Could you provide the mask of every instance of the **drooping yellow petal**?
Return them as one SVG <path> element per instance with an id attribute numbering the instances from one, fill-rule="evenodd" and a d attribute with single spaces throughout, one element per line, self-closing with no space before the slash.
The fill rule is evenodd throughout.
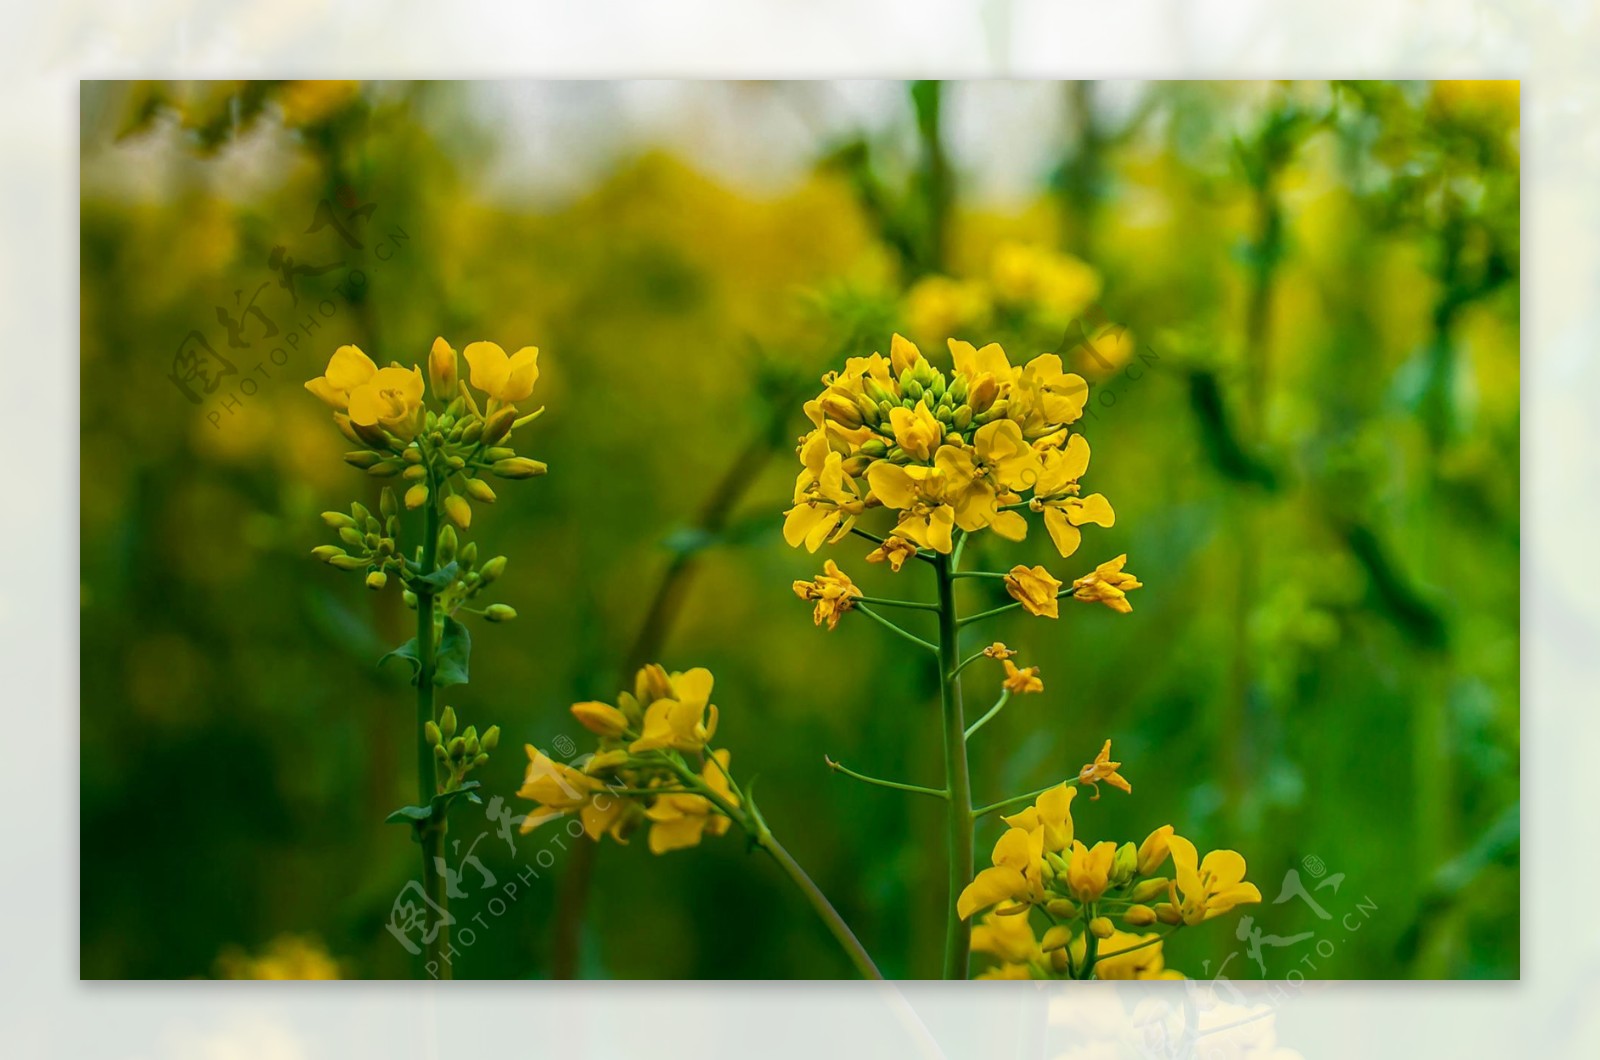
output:
<path id="1" fill-rule="evenodd" d="M 1002 901 L 1027 892 L 1027 884 L 1021 872 L 1009 866 L 997 866 L 982 870 L 962 892 L 957 901 L 958 916 L 962 919 L 968 919 L 976 912 Z"/>

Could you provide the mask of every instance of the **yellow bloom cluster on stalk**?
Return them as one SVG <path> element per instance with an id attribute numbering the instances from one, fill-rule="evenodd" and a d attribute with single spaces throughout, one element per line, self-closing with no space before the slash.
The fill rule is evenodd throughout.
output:
<path id="1" fill-rule="evenodd" d="M 312 554 L 340 570 L 364 572 L 367 587 L 378 591 L 397 581 L 405 604 L 416 612 L 416 636 L 386 656 L 407 662 L 416 691 L 417 804 L 397 808 L 386 820 L 411 826 L 422 851 L 424 883 L 431 903 L 445 910 L 449 897 L 444 838 L 450 804 L 459 797 L 477 800 L 469 773 L 486 764 L 499 739 L 499 727 L 490 725 L 481 735 L 473 724 L 458 732 L 454 708 L 438 709 L 437 689 L 467 683 L 472 638 L 457 616 L 472 613 L 497 624 L 517 617 L 512 606 L 479 599 L 506 571 L 506 556 L 479 561 L 477 543 L 463 538 L 473 521 L 474 505 L 492 504 L 497 497 L 486 476 L 515 480 L 545 474 L 546 465 L 516 453 L 512 435 L 544 412 L 517 408 L 531 397 L 538 375 L 538 349 L 529 346 L 511 354 L 491 342 L 471 342 L 462 354 L 470 369 L 470 385 L 459 377 L 461 357 L 442 336 L 430 348 L 426 368 L 394 362 L 382 368 L 356 345 L 340 346 L 321 375 L 304 386 L 331 409 L 339 430 L 356 446 L 344 460 L 376 478 L 403 481 L 403 501 L 391 485 L 383 485 L 376 515 L 358 500 L 348 510 L 322 513 L 340 543 L 318 546 Z M 448 921 L 428 938 L 428 966 L 447 973 Z M 402 510 L 419 510 L 420 533 L 402 527 Z"/>
<path id="2" fill-rule="evenodd" d="M 1008 826 L 993 847 L 990 867 L 980 870 L 959 897 L 956 911 L 964 920 L 988 911 L 972 928 L 972 949 L 996 960 L 979 978 L 1027 978 L 1126 979 L 1183 978 L 1165 966 L 1162 948 L 1165 937 L 1177 928 L 1196 925 L 1262 898 L 1256 885 L 1245 881 L 1246 861 L 1233 850 L 1216 850 L 1200 858 L 1194 844 L 1166 824 L 1137 844 L 1103 841 L 1088 845 L 1077 836 L 1071 808 L 1080 784 L 1108 783 L 1128 793 L 1132 788 L 1111 759 L 1110 740 L 1076 778 L 1040 792 L 1031 805 L 1001 820 Z M 1043 918 L 1044 934 L 1036 934 L 1035 911 Z M 1172 872 L 1162 873 L 1170 858 Z"/>
<path id="3" fill-rule="evenodd" d="M 889 542 L 876 553 L 896 567 L 917 548 L 950 553 L 955 532 L 989 529 L 1010 540 L 1022 540 L 1028 531 L 1022 508 L 1038 513 L 1062 557 L 1078 550 L 1082 525 L 1112 526 L 1114 510 L 1102 494 L 1081 495 L 1080 481 L 1089 464 L 1089 443 L 1069 428 L 1080 419 L 1087 394 L 1086 381 L 1064 370 L 1059 355 L 1043 354 L 1015 367 L 997 343 L 978 348 L 957 339 L 949 342 L 955 370 L 949 374 L 933 366 L 911 341 L 896 333 L 887 358 L 879 354 L 848 359 L 843 370 L 823 377 L 824 391 L 804 408 L 814 427 L 798 446 L 802 467 L 785 522 L 788 544 L 815 552 L 822 544 L 841 540 L 866 510 L 883 506 L 896 514 Z"/>
<path id="4" fill-rule="evenodd" d="M 729 774 L 731 752 L 708 747 L 717 730 L 718 710 L 710 701 L 714 678 L 704 667 L 671 674 L 655 663 L 638 670 L 633 690 L 620 692 L 615 705 L 593 701 L 573 704 L 571 714 L 598 739 L 597 749 L 576 767 L 555 762 L 531 746 L 524 784 L 516 794 L 537 804 L 521 824 L 524 834 L 557 817 L 578 814 L 588 837 L 597 841 L 606 834 L 621 844 L 639 827 L 649 825 L 648 847 L 656 854 L 698 845 L 704 835 L 722 836 L 733 822 L 754 831 L 747 804 Z"/>

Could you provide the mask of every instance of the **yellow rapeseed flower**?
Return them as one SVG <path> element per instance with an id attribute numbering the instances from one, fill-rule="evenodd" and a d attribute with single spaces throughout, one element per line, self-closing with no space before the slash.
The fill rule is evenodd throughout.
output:
<path id="1" fill-rule="evenodd" d="M 1131 784 L 1117 771 L 1122 763 L 1110 760 L 1111 740 L 1107 739 L 1094 761 L 1083 766 L 1079 773 L 1079 783 L 1093 787 L 1095 791 L 1092 800 L 1100 798 L 1098 782 L 1103 781 L 1127 793 L 1131 793 Z"/>
<path id="2" fill-rule="evenodd" d="M 415 366 L 409 369 L 392 366 L 379 369 L 364 382 L 349 391 L 348 413 L 352 423 L 361 426 L 381 426 L 403 440 L 410 440 L 421 426 L 422 403 L 425 387 L 420 369 Z"/>
<path id="3" fill-rule="evenodd" d="M 834 630 L 843 614 L 854 608 L 854 599 L 862 595 L 860 590 L 846 574 L 839 569 L 834 561 L 830 559 L 825 562 L 824 572 L 811 581 L 796 580 L 791 587 L 801 600 L 816 601 L 813 613 L 814 624 L 820 626 L 826 621 L 828 630 Z"/>
<path id="4" fill-rule="evenodd" d="M 1006 675 L 1002 683 L 1004 689 L 1013 694 L 1026 694 L 1039 693 L 1044 690 L 1043 681 L 1038 677 L 1039 667 L 1018 668 L 1008 659 L 1004 659 Z"/>
<path id="5" fill-rule="evenodd" d="M 336 349 L 325 370 L 324 375 L 304 383 L 306 389 L 337 411 L 343 412 L 348 409 L 350 392 L 368 382 L 378 371 L 377 365 L 362 351 L 354 345 L 345 345 Z"/>
<path id="6" fill-rule="evenodd" d="M 1057 618 L 1059 614 L 1059 605 L 1057 596 L 1062 584 L 1042 566 L 1026 567 L 1018 564 L 1004 577 L 1004 584 L 1009 594 L 1021 604 L 1031 614 L 1042 617 Z"/>
<path id="7" fill-rule="evenodd" d="M 1037 796 L 1034 804 L 1015 814 L 1001 818 L 1009 826 L 1031 832 L 1041 829 L 1043 836 L 1043 849 L 1056 854 L 1067 849 L 1074 840 L 1074 824 L 1071 813 L 1071 805 L 1078 793 L 1075 787 L 1062 783 L 1048 789 Z"/>
<path id="8" fill-rule="evenodd" d="M 636 753 L 648 750 L 671 749 L 683 752 L 698 752 L 715 733 L 718 719 L 717 707 L 709 702 L 714 680 L 710 671 L 704 668 L 695 668 L 686 672 L 673 674 L 668 678 L 670 694 L 651 703 L 644 713 L 641 736 L 630 745 L 630 750 Z"/>
<path id="9" fill-rule="evenodd" d="M 456 350 L 441 336 L 435 339 L 430 351 L 428 364 L 429 378 L 435 397 L 441 402 L 447 404 L 455 398 L 458 388 L 458 376 L 459 364 Z"/>
<path id="10" fill-rule="evenodd" d="M 1256 885 L 1244 881 L 1246 862 L 1240 854 L 1231 850 L 1214 850 L 1199 861 L 1194 843 L 1175 834 L 1167 838 L 1177 878 L 1171 886 L 1173 903 L 1177 908 L 1183 922 L 1191 926 L 1227 912 L 1241 904 L 1260 903 L 1261 895 Z"/>
<path id="11" fill-rule="evenodd" d="M 1108 841 L 1097 842 L 1092 848 L 1086 847 L 1081 841 L 1073 840 L 1067 874 L 1069 891 L 1079 902 L 1093 902 L 1100 898 L 1109 885 L 1109 878 L 1116 852 L 1116 844 Z"/>
<path id="12" fill-rule="evenodd" d="M 731 824 L 730 819 L 718 811 L 710 799 L 702 795 L 674 793 L 657 796 L 644 816 L 652 822 L 648 842 L 650 850 L 657 854 L 698 845 L 706 831 L 715 836 L 725 834 Z M 732 807 L 740 802 L 731 790 L 726 772 L 731 756 L 726 749 L 715 751 L 702 767 L 701 776 L 707 787 Z"/>
<path id="13" fill-rule="evenodd" d="M 1095 494 L 1080 498 L 1078 481 L 1087 470 L 1090 456 L 1089 445 L 1082 435 L 1071 435 L 1063 448 L 1050 450 L 1041 455 L 1041 471 L 1034 486 L 1034 497 L 1030 504 L 1031 509 L 1042 513 L 1046 528 L 1062 557 L 1071 557 L 1081 542 L 1080 526 L 1091 523 L 1105 527 L 1113 527 L 1115 518 L 1113 508 L 1102 494 Z"/>
<path id="14" fill-rule="evenodd" d="M 1073 581 L 1073 598 L 1087 602 L 1100 602 L 1120 613 L 1129 613 L 1133 609 L 1126 597 L 1127 592 L 1143 587 L 1135 576 L 1123 570 L 1127 557 L 1123 554 L 1098 566 L 1093 572 Z"/>
<path id="15" fill-rule="evenodd" d="M 539 376 L 537 347 L 524 347 L 509 356 L 497 343 L 482 341 L 468 344 L 462 352 L 470 367 L 470 383 L 496 401 L 505 404 L 514 404 L 529 397 Z"/>

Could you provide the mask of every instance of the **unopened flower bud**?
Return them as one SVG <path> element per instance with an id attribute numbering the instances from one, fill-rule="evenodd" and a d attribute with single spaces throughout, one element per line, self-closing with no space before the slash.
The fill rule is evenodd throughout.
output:
<path id="1" fill-rule="evenodd" d="M 355 527 L 355 520 L 349 516 L 339 512 L 329 511 L 321 513 L 321 517 L 327 526 L 336 530 Z"/>
<path id="2" fill-rule="evenodd" d="M 510 431 L 516 418 L 516 409 L 509 406 L 499 410 L 488 419 L 483 429 L 482 440 L 486 445 L 494 445 L 503 439 Z"/>
<path id="3" fill-rule="evenodd" d="M 458 538 L 454 527 L 447 524 L 439 531 L 437 539 L 436 560 L 441 567 L 447 565 L 455 560 L 458 546 Z"/>
<path id="4" fill-rule="evenodd" d="M 467 479 L 465 489 L 472 499 L 484 503 L 494 503 L 496 499 L 496 494 L 488 484 L 480 479 Z"/>
<path id="5" fill-rule="evenodd" d="M 1092 919 L 1089 923 L 1089 931 L 1098 938 L 1103 940 L 1111 937 L 1115 930 L 1113 923 L 1108 917 L 1099 916 Z"/>
<path id="6" fill-rule="evenodd" d="M 1130 898 L 1135 902 L 1147 902 L 1154 898 L 1167 894 L 1169 887 L 1169 879 L 1162 877 L 1143 880 L 1134 887 L 1130 894 Z"/>
<path id="7" fill-rule="evenodd" d="M 367 576 L 365 583 L 368 588 L 375 591 L 383 589 L 387 582 L 387 577 L 386 573 L 380 570 L 376 570 L 370 572 Z"/>
<path id="8" fill-rule="evenodd" d="M 446 706 L 440 715 L 440 727 L 443 734 L 446 738 L 453 736 L 457 728 L 457 717 L 452 706 Z"/>
<path id="9" fill-rule="evenodd" d="M 368 450 L 358 450 L 345 453 L 343 458 L 345 462 L 357 468 L 365 470 L 371 468 L 382 460 L 381 454 Z"/>
<path id="10" fill-rule="evenodd" d="M 1154 912 L 1158 921 L 1168 925 L 1178 925 L 1182 920 L 1179 909 L 1170 903 L 1159 903 L 1154 908 Z"/>
<path id="11" fill-rule="evenodd" d="M 524 457 L 513 457 L 496 461 L 492 466 L 492 471 L 498 476 L 509 479 L 524 479 L 543 475 L 547 473 L 549 467 L 543 462 Z"/>
<path id="12" fill-rule="evenodd" d="M 442 735 L 437 723 L 430 719 L 426 721 L 424 727 L 426 740 L 431 745 L 438 745 L 442 739 Z"/>
<path id="13" fill-rule="evenodd" d="M 1064 898 L 1055 898 L 1047 902 L 1045 906 L 1047 912 L 1058 919 L 1067 920 L 1075 918 L 1078 914 L 1078 906 L 1073 902 Z"/>
<path id="14" fill-rule="evenodd" d="M 466 744 L 464 737 L 458 736 L 450 739 L 447 750 L 449 755 L 452 759 L 461 757 L 465 750 Z"/>
<path id="15" fill-rule="evenodd" d="M 497 579 L 504 571 L 507 565 L 506 556 L 496 556 L 485 562 L 478 571 L 481 579 L 480 585 L 487 586 Z"/>
<path id="16" fill-rule="evenodd" d="M 405 494 L 404 501 L 406 507 L 413 510 L 421 507 L 427 502 L 429 495 L 429 490 L 427 486 L 422 484 L 417 484 L 410 487 Z"/>
<path id="17" fill-rule="evenodd" d="M 398 515 L 398 504 L 392 488 L 388 486 L 383 486 L 380 496 L 380 512 L 386 521 Z"/>
<path id="18" fill-rule="evenodd" d="M 364 543 L 362 534 L 352 526 L 340 528 L 338 535 L 341 541 L 346 545 L 353 548 L 359 548 L 363 547 Z"/>
<path id="19" fill-rule="evenodd" d="M 489 760 L 489 754 L 480 752 L 472 759 L 472 766 L 475 768 L 485 765 Z"/>
<path id="20" fill-rule="evenodd" d="M 426 467 L 419 465 L 410 465 L 405 468 L 403 472 L 403 477 L 406 481 L 417 482 L 427 479 L 428 471 Z"/>
<path id="21" fill-rule="evenodd" d="M 1126 886 L 1134 877 L 1137 871 L 1138 855 L 1137 849 L 1132 842 L 1126 842 L 1116 850 L 1109 878 L 1112 885 L 1118 887 Z"/>
<path id="22" fill-rule="evenodd" d="M 497 747 L 500 736 L 500 729 L 498 725 L 491 725 L 484 733 L 480 741 L 483 751 L 487 752 L 492 751 Z"/>
<path id="23" fill-rule="evenodd" d="M 485 617 L 488 621 L 496 623 L 509 622 L 517 617 L 517 612 L 509 605 L 498 603 L 489 606 L 485 611 Z"/>
<path id="24" fill-rule="evenodd" d="M 328 558 L 327 562 L 338 569 L 346 571 L 353 571 L 365 568 L 369 565 L 366 559 L 354 557 L 342 553 Z"/>
<path id="25" fill-rule="evenodd" d="M 311 550 L 311 554 L 316 558 L 324 562 L 331 562 L 334 557 L 344 555 L 343 550 L 336 546 L 330 544 L 326 544 L 315 547 Z"/>
<path id="26" fill-rule="evenodd" d="M 428 364 L 429 377 L 434 396 L 442 402 L 449 402 L 457 395 L 458 369 L 457 352 L 440 336 L 435 339 L 431 347 Z"/>
<path id="27" fill-rule="evenodd" d="M 460 494 L 449 494 L 444 498 L 443 505 L 446 515 L 458 526 L 465 530 L 470 526 L 472 515 L 470 504 Z"/>
<path id="28" fill-rule="evenodd" d="M 1132 926 L 1148 926 L 1156 922 L 1156 913 L 1149 905 L 1137 904 L 1129 907 L 1122 915 L 1124 922 Z"/>

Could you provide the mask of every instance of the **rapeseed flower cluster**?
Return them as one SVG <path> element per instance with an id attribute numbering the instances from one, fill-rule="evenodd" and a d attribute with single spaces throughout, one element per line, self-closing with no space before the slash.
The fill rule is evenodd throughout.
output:
<path id="1" fill-rule="evenodd" d="M 957 900 L 957 914 L 965 920 L 988 911 L 972 928 L 972 950 L 995 957 L 995 964 L 978 978 L 1073 978 L 1126 979 L 1183 978 L 1165 967 L 1162 946 L 1166 933 L 1226 914 L 1237 906 L 1262 900 L 1256 885 L 1245 881 L 1246 861 L 1233 850 L 1217 850 L 1200 857 L 1193 843 L 1166 824 L 1137 844 L 1102 841 L 1089 845 L 1077 836 L 1071 808 L 1079 786 L 1104 782 L 1130 793 L 1132 788 L 1112 759 L 1109 739 L 1095 760 L 1081 768 L 1078 777 L 1040 792 L 1030 806 L 1001 819 L 1008 826 L 993 847 L 990 866 L 979 871 Z M 1038 935 L 1031 914 L 1038 911 L 1048 926 Z"/>

